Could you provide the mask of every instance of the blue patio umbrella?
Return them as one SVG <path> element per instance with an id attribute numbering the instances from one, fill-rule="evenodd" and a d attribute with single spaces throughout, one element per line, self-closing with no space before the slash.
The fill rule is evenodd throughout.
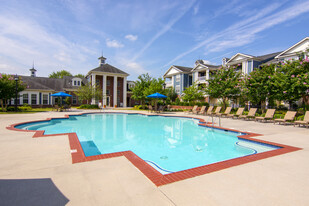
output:
<path id="1" fill-rule="evenodd" d="M 157 92 L 153 94 L 146 96 L 149 98 L 167 98 L 167 96 L 161 94 Z"/>
<path id="2" fill-rule="evenodd" d="M 157 92 L 153 94 L 146 96 L 149 98 L 153 98 L 157 99 L 161 98 L 166 98 L 168 97 Z M 157 110 L 157 100 L 155 102 L 155 110 Z"/>
<path id="3" fill-rule="evenodd" d="M 58 92 L 58 93 L 53 94 L 50 96 L 61 97 L 71 97 L 72 95 L 62 92 Z"/>
<path id="4" fill-rule="evenodd" d="M 62 97 L 71 97 L 72 95 L 62 92 L 60 92 L 50 95 L 56 97 L 61 97 L 61 104 L 62 102 Z"/>

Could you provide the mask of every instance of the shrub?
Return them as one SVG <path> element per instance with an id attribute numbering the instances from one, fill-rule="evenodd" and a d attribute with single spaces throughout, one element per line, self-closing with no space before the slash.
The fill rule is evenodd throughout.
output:
<path id="1" fill-rule="evenodd" d="M 99 109 L 98 105 L 91 105 L 86 104 L 82 105 L 79 107 L 77 108 L 80 109 Z"/>
<path id="2" fill-rule="evenodd" d="M 304 115 L 301 115 L 297 117 L 296 116 L 296 120 L 303 120 L 304 119 Z"/>
<path id="3" fill-rule="evenodd" d="M 143 105 L 136 105 L 135 104 L 134 109 L 139 110 L 143 109 Z M 146 105 L 144 105 L 144 109 L 148 109 L 148 106 Z"/>
<path id="4" fill-rule="evenodd" d="M 32 107 L 27 104 L 23 104 L 25 105 L 18 107 L 19 110 L 24 111 L 28 111 L 32 110 Z"/>
<path id="5" fill-rule="evenodd" d="M 7 108 L 7 112 L 14 111 L 15 111 L 15 107 L 11 106 L 10 106 L 8 107 Z"/>

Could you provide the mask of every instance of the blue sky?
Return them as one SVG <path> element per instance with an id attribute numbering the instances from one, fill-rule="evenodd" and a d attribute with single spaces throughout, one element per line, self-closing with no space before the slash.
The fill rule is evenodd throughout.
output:
<path id="1" fill-rule="evenodd" d="M 221 64 L 222 57 L 230 57 L 239 52 L 252 55 L 261 55 L 284 50 L 301 40 L 309 35 L 308 23 L 309 19 L 309 1 L 299 0 L 290 1 L 286 0 L 275 1 L 267 0 L 246 1 L 234 0 L 227 1 L 223 0 L 184 0 L 180 1 L 170 0 L 75 0 L 52 0 L 48 1 L 36 0 L 0 0 L 0 72 L 5 73 L 28 75 L 34 59 L 37 76 L 48 76 L 52 71 L 67 70 L 74 74 L 80 73 L 85 74 L 90 70 L 98 66 L 98 57 L 103 53 L 108 63 L 130 74 L 129 79 L 134 80 L 141 74 L 148 72 L 152 76 L 160 78 L 171 65 L 177 65 L 193 67 L 197 59 L 207 60 L 212 64 Z"/>

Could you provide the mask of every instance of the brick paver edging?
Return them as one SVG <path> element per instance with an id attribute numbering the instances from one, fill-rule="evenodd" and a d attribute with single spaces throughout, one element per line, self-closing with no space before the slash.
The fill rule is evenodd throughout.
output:
<path id="1" fill-rule="evenodd" d="M 169 116 L 158 114 L 155 115 L 151 114 L 134 113 L 116 112 L 100 112 L 100 114 L 109 113 L 132 114 L 139 114 L 151 116 L 181 117 L 196 119 L 200 121 L 199 124 L 201 126 L 237 132 L 247 134 L 245 135 L 238 136 L 238 138 L 281 147 L 282 148 L 270 151 L 237 158 L 189 169 L 164 175 L 155 169 L 131 151 L 127 151 L 104 154 L 86 157 L 76 134 L 77 133 L 67 133 L 47 135 L 44 134 L 45 130 L 23 130 L 15 128 L 15 126 L 28 123 L 37 122 L 48 121 L 52 119 L 62 119 L 69 118 L 69 116 L 76 116 L 86 114 L 97 114 L 95 113 L 84 113 L 71 115 L 67 115 L 63 118 L 49 118 L 45 120 L 32 121 L 13 124 L 5 128 L 10 130 L 26 132 L 35 132 L 32 138 L 64 135 L 68 135 L 71 151 L 72 163 L 77 163 L 96 160 L 124 156 L 150 180 L 157 186 L 160 186 L 175 182 L 194 177 L 217 171 L 239 165 L 275 156 L 299 150 L 302 148 L 299 148 L 252 138 L 256 136 L 261 136 L 261 134 L 246 132 L 215 126 L 211 126 L 210 124 L 199 118 L 186 116 Z"/>

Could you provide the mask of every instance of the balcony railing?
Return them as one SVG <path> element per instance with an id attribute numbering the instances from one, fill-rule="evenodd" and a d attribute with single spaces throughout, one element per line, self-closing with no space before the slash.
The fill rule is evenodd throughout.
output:
<path id="1" fill-rule="evenodd" d="M 198 76 L 198 81 L 205 81 L 206 80 L 206 76 L 200 76 L 199 78 Z"/>
<path id="2" fill-rule="evenodd" d="M 172 86 L 173 82 L 172 84 L 172 81 L 165 81 L 166 86 L 168 87 Z"/>

